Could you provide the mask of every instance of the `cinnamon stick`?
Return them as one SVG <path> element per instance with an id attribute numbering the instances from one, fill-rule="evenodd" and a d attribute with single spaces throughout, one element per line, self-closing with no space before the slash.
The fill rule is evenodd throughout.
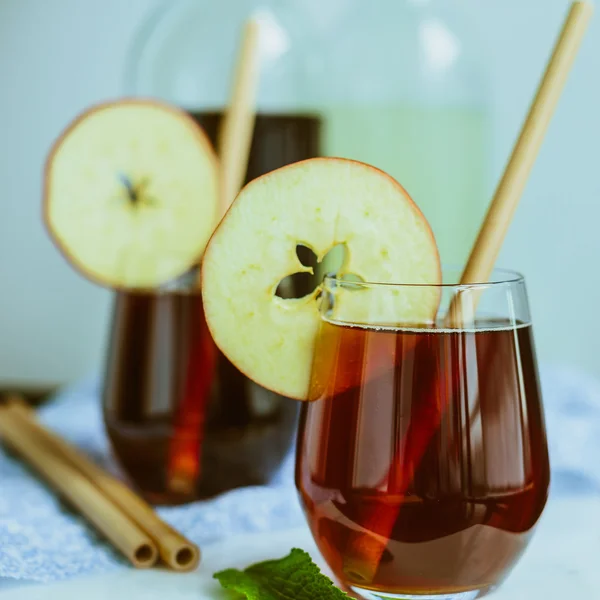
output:
<path id="1" fill-rule="evenodd" d="M 158 556 L 156 545 L 145 532 L 106 497 L 84 474 L 62 459 L 48 447 L 46 440 L 37 437 L 32 429 L 24 425 L 23 421 L 9 405 L 0 407 L 0 435 L 7 446 L 20 456 L 44 478 L 64 499 L 76 509 L 106 537 L 114 547 L 118 550 L 137 568 L 149 568 L 155 564 Z"/>
<path id="2" fill-rule="evenodd" d="M 119 510 L 142 531 L 153 547 L 157 547 L 162 561 L 172 569 L 178 571 L 190 571 L 196 568 L 200 559 L 200 549 L 159 518 L 152 508 L 125 485 L 106 473 L 62 439 L 42 426 L 35 418 L 34 413 L 27 405 L 12 397 L 2 412 L 25 433 L 30 437 L 35 436 L 42 440 L 54 465 L 63 462 L 67 469 L 76 473 L 81 480 L 86 479 L 86 487 L 92 487 L 97 490 L 98 494 L 106 498 L 106 503 L 113 506 L 113 511 Z"/>
<path id="3" fill-rule="evenodd" d="M 462 276 L 461 284 L 485 283 L 489 278 L 517 206 L 525 187 L 580 46 L 593 12 L 593 6 L 588 2 L 573 2 L 511 156 L 496 191 Z M 388 492 L 402 498 L 411 482 L 411 473 L 420 462 L 440 424 L 450 398 L 442 397 L 436 388 L 440 383 L 434 381 L 430 398 L 418 406 L 405 437 L 404 449 L 397 448 L 393 455 L 388 480 Z M 365 583 L 371 582 L 377 571 L 385 547 L 397 518 L 400 506 L 397 511 L 385 511 L 383 519 L 376 510 L 366 521 L 364 528 L 351 539 L 345 569 Z M 454 297 L 445 320 L 446 325 L 459 328 L 473 322 L 479 294 L 478 289 L 464 289 Z"/>

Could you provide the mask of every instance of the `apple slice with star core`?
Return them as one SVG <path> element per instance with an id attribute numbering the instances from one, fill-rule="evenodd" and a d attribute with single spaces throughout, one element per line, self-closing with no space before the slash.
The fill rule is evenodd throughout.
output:
<path id="1" fill-rule="evenodd" d="M 383 172 L 365 164 L 345 159 L 319 158 L 300 162 L 274 171 L 248 184 L 240 193 L 214 233 L 206 249 L 202 265 L 202 292 L 206 318 L 215 342 L 236 367 L 257 383 L 282 395 L 301 400 L 309 399 L 309 380 L 314 348 L 320 320 L 318 301 L 319 290 L 303 298 L 283 299 L 275 294 L 279 283 L 294 273 L 312 271 L 300 263 L 296 250 L 298 244 L 310 247 L 320 262 L 333 247 L 345 246 L 345 260 L 338 274 L 358 281 L 386 283 L 440 284 L 441 276 L 438 250 L 428 222 L 400 184 Z M 434 321 L 440 299 L 439 290 L 426 285 L 395 289 L 384 294 L 375 288 L 343 286 L 338 287 L 330 318 L 348 323 L 390 326 Z"/>
<path id="2" fill-rule="evenodd" d="M 46 162 L 44 208 L 46 224 L 54 241 L 70 262 L 91 280 L 117 288 L 152 288 L 183 274 L 199 260 L 218 220 L 218 165 L 216 155 L 206 134 L 190 117 L 175 107 L 148 100 L 124 100 L 96 106 L 78 117 L 56 141 Z"/>

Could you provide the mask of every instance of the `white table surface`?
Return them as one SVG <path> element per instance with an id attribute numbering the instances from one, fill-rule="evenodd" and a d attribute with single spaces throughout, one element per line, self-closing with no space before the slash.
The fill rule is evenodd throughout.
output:
<path id="1" fill-rule="evenodd" d="M 307 528 L 303 528 L 266 535 L 248 535 L 236 537 L 204 548 L 202 564 L 196 572 L 184 575 L 168 573 L 160 570 L 142 571 L 126 569 L 104 575 L 45 586 L 23 585 L 3 589 L 0 593 L 0 600 L 181 600 L 210 600 L 232 598 L 220 591 L 219 584 L 212 579 L 213 572 L 230 567 L 242 568 L 257 561 L 282 557 L 293 547 L 300 547 L 308 551 L 319 565 L 324 566 Z M 531 543 L 522 560 L 501 589 L 489 596 L 490 600 L 600 600 L 600 496 L 582 499 L 563 499 L 550 501 Z"/>

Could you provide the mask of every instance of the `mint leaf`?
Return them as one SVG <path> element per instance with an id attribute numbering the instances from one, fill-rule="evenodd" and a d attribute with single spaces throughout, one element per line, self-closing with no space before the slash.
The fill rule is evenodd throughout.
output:
<path id="1" fill-rule="evenodd" d="M 336 600 L 350 597 L 334 586 L 329 578 L 322 574 L 307 552 L 294 548 L 289 555 L 281 559 L 262 562 L 251 566 L 243 571 L 232 569 L 225 570 L 214 574 L 214 578 L 218 580 L 224 588 L 237 592 L 246 596 L 247 600 Z"/>

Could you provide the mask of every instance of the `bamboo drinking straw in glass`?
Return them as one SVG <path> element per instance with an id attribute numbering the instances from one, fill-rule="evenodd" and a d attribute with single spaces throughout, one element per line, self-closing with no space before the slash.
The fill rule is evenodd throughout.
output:
<path id="1" fill-rule="evenodd" d="M 541 146 L 551 119 L 593 13 L 593 7 L 590 3 L 577 1 L 572 5 L 509 161 L 493 198 L 461 279 L 464 285 L 487 282 Z M 371 526 L 364 527 L 369 531 L 387 532 L 388 536 L 357 533 L 350 545 L 350 557 L 346 562 L 346 568 L 352 570 L 368 583 L 373 579 L 398 514 L 391 511 L 385 511 L 385 523 L 377 512 L 372 513 Z M 452 326 L 456 327 L 474 319 L 477 295 L 468 289 L 453 298 L 447 318 Z M 412 456 L 393 455 L 390 471 L 398 469 L 405 459 L 414 464 L 418 464 L 426 450 L 430 437 L 421 433 L 429 431 L 433 435 L 439 425 L 427 412 L 429 421 L 415 427 L 421 432 L 418 443 L 404 444 L 412 449 Z M 389 490 L 395 494 L 401 494 L 406 490 L 402 489 Z M 438 411 L 440 419 L 443 408 Z"/>
<path id="2" fill-rule="evenodd" d="M 489 278 L 536 159 L 553 115 L 595 8 L 590 2 L 576 1 L 572 5 L 525 122 L 483 222 L 461 278 L 461 284 L 486 283 Z M 466 320 L 472 320 L 478 298 L 476 292 L 470 292 L 466 300 L 465 294 L 456 295 L 448 315 L 455 325 Z M 460 298 L 461 311 L 455 311 Z"/>
<path id="3" fill-rule="evenodd" d="M 245 26 L 231 92 L 230 102 L 219 132 L 218 151 L 221 162 L 221 190 L 222 214 L 225 213 L 241 188 L 246 174 L 256 114 L 256 97 L 259 74 L 259 56 L 260 24 L 254 19 L 249 19 Z"/>
<path id="4" fill-rule="evenodd" d="M 230 101 L 220 127 L 217 148 L 220 160 L 220 204 L 219 219 L 225 214 L 242 186 L 247 170 L 256 113 L 256 95 L 259 73 L 259 47 L 260 25 L 255 19 L 248 19 L 242 33 L 238 58 L 232 84 Z M 185 444 L 179 444 L 180 436 L 176 429 L 171 445 L 167 477 L 169 489 L 191 492 L 198 474 L 199 452 L 201 441 L 200 431 L 196 439 L 187 439 Z M 203 355 L 202 348 L 193 343 L 190 352 L 190 359 L 187 377 L 189 382 L 199 377 L 194 352 L 195 347 L 201 360 L 209 360 Z M 183 403 L 179 410 L 176 422 L 185 423 L 189 421 L 188 416 L 190 408 Z M 204 384 L 204 402 L 208 395 L 208 386 Z M 197 403 L 194 399 L 193 405 L 198 410 Z M 200 273 L 197 285 L 200 285 Z M 205 334 L 210 335 L 206 329 Z"/>

